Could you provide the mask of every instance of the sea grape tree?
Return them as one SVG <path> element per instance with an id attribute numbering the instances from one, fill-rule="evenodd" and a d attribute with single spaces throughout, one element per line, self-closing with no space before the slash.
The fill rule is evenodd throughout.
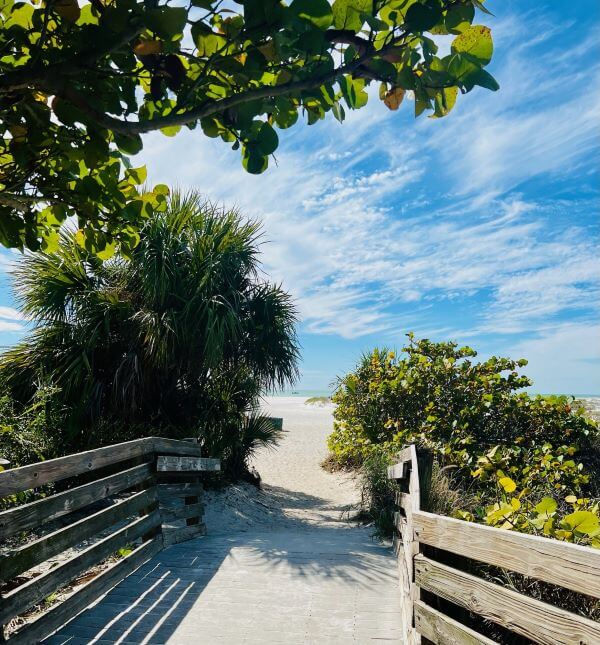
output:
<path id="1" fill-rule="evenodd" d="M 471 91 L 476 85 L 496 91 L 498 84 L 485 69 L 493 54 L 491 29 L 476 22 L 476 13 L 488 13 L 480 0 L 291 0 L 239 0 L 236 4 L 219 0 L 93 0 L 85 4 L 76 0 L 3 0 L 0 9 L 0 115 L 2 138 L 0 153 L 0 241 L 6 246 L 50 251 L 58 246 L 60 224 L 71 214 L 78 218 L 80 243 L 105 258 L 118 250 L 126 256 L 137 243 L 139 226 L 153 211 L 166 208 L 166 188 L 160 185 L 152 190 L 140 189 L 147 177 L 144 167 L 133 168 L 128 158 L 142 150 L 142 134 L 158 130 L 171 137 L 183 127 L 201 129 L 207 137 L 219 138 L 239 151 L 246 171 L 261 174 L 279 145 L 278 130 L 289 128 L 301 119 L 311 125 L 329 113 L 342 122 L 347 109 L 360 109 L 368 102 L 367 86 L 378 84 L 380 98 L 392 110 L 398 109 L 408 91 L 413 93 L 415 113 L 443 117 L 454 107 L 458 94 Z M 439 37 L 451 38 L 450 53 L 438 54 Z"/>

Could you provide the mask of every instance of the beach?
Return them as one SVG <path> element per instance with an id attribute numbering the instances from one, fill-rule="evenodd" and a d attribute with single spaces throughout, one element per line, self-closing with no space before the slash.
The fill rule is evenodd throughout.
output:
<path id="1" fill-rule="evenodd" d="M 343 526 L 356 510 L 359 499 L 355 478 L 346 473 L 329 473 L 320 466 L 327 455 L 326 439 L 333 427 L 333 404 L 310 405 L 305 403 L 306 397 L 265 397 L 261 411 L 270 416 L 283 418 L 284 438 L 276 449 L 259 451 L 252 464 L 261 476 L 261 489 L 246 483 L 238 483 L 220 491 L 206 491 L 206 522 L 208 533 L 288 528 L 303 529 L 315 524 Z"/>

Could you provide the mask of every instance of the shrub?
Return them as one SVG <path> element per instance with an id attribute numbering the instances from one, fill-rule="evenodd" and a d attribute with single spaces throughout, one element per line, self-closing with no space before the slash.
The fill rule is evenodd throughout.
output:
<path id="1" fill-rule="evenodd" d="M 19 467 L 34 462 L 41 461 L 57 456 L 60 449 L 57 440 L 55 429 L 59 424 L 60 413 L 53 398 L 54 393 L 53 389 L 46 386 L 40 386 L 30 404 L 26 406 L 20 405 L 6 395 L 0 397 L 0 457 L 10 460 L 10 468 Z M 32 499 L 35 495 L 30 491 L 17 494 L 0 500 L 0 509 L 4 509 L 17 503 L 23 503 Z"/>
<path id="2" fill-rule="evenodd" d="M 532 381 L 517 372 L 527 361 L 493 357 L 483 362 L 475 362 L 476 351 L 449 342 L 439 343 L 416 339 L 409 333 L 409 342 L 399 357 L 387 350 L 376 350 L 362 357 L 355 371 L 340 380 L 333 399 L 337 405 L 334 415 L 334 430 L 328 441 L 332 457 L 339 466 L 362 467 L 366 479 L 380 477 L 373 474 L 372 455 L 381 462 L 386 454 L 389 461 L 405 444 L 414 443 L 434 453 L 437 469 L 452 476 L 444 475 L 440 481 L 457 493 L 456 504 L 445 511 L 463 518 L 593 545 L 598 545 L 598 504 L 595 500 L 600 482 L 591 474 L 599 472 L 598 424 L 585 416 L 582 410 L 566 397 L 541 397 L 519 392 Z M 378 508 L 373 514 L 386 518 L 387 513 Z"/>
<path id="3" fill-rule="evenodd" d="M 60 428 L 67 453 L 150 433 L 176 437 L 198 435 L 206 446 L 220 446 L 223 451 L 212 454 L 224 457 L 242 442 L 240 420 L 255 408 L 261 392 L 293 382 L 297 375 L 298 345 L 295 333 L 296 311 L 289 294 L 262 277 L 259 260 L 260 227 L 254 222 L 207 202 L 196 193 L 182 194 L 175 191 L 166 203 L 165 210 L 148 219 L 130 258 L 118 255 L 104 262 L 81 246 L 78 235 L 65 230 L 54 253 L 27 254 L 14 271 L 17 293 L 23 312 L 35 322 L 35 328 L 22 342 L 5 352 L 0 360 L 0 379 L 7 391 L 25 405 L 36 392 L 35 383 L 43 377 L 55 386 L 54 398 L 64 407 L 66 423 Z"/>

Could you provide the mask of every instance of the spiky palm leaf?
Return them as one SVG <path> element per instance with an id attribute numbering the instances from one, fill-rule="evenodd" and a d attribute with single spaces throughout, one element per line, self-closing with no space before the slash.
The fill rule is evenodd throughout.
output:
<path id="1" fill-rule="evenodd" d="M 297 373 L 298 347 L 295 334 L 296 312 L 289 296 L 280 288 L 261 279 L 258 254 L 261 229 L 256 222 L 244 221 L 237 211 L 226 211 L 193 193 L 173 192 L 166 210 L 149 220 L 129 261 L 118 258 L 102 263 L 79 246 L 71 232 L 63 234 L 57 254 L 28 254 L 14 272 L 20 304 L 37 326 L 24 341 L 0 357 L 0 376 L 16 396 L 25 401 L 33 395 L 33 384 L 42 375 L 60 388 L 62 401 L 70 411 L 71 427 L 83 430 L 111 417 L 127 423 L 217 427 L 221 393 L 231 386 L 237 391 L 233 408 L 238 416 L 253 406 L 260 391 L 295 380 Z"/>

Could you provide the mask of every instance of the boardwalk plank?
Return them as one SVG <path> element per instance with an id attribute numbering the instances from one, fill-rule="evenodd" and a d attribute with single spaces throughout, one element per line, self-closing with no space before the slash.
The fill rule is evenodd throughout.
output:
<path id="1" fill-rule="evenodd" d="M 138 568 L 162 549 L 162 538 L 158 536 L 152 540 L 144 543 L 127 556 L 89 582 L 80 587 L 65 603 L 61 603 L 33 622 L 28 624 L 13 634 L 8 642 L 17 645 L 35 645 L 59 627 L 69 621 L 93 602 Z"/>

